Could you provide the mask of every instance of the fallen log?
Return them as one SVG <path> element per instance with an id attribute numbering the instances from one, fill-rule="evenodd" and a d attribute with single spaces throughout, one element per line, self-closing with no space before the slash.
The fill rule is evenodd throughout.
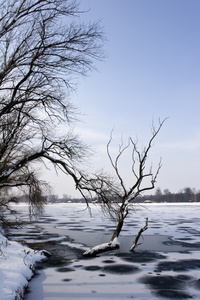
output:
<path id="1" fill-rule="evenodd" d="M 88 257 L 93 257 L 99 254 L 106 252 L 115 250 L 120 248 L 120 243 L 119 243 L 117 238 L 114 239 L 114 240 L 107 243 L 101 244 L 91 248 L 83 253 L 83 256 Z"/>

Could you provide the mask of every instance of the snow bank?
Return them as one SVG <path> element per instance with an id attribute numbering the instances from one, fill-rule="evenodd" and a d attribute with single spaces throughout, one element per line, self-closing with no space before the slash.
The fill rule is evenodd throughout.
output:
<path id="1" fill-rule="evenodd" d="M 30 280 L 33 275 L 33 271 L 35 262 L 39 261 L 46 258 L 42 251 L 35 251 L 14 241 L 10 241 L 6 238 L 0 233 L 0 299 L 7 300 L 14 300 L 14 299 L 18 300 L 22 298 L 24 294 L 24 290 L 28 284 L 28 280 Z"/>

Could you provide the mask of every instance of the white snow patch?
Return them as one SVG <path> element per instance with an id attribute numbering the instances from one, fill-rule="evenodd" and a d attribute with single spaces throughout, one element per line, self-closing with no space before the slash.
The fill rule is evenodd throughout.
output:
<path id="1" fill-rule="evenodd" d="M 42 251 L 35 251 L 14 241 L 11 241 L 4 237 L 0 231 L 0 299 L 7 300 L 13 300 L 15 299 L 20 300 L 24 293 L 24 289 L 28 284 L 28 280 L 30 280 L 33 275 L 34 264 L 38 261 L 46 258 Z"/>

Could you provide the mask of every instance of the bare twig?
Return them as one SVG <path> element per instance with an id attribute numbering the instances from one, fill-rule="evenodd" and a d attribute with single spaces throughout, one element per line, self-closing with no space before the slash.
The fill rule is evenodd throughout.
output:
<path id="1" fill-rule="evenodd" d="M 136 237 L 134 241 L 133 245 L 130 249 L 130 251 L 134 251 L 134 250 L 138 244 L 139 239 L 141 235 L 144 231 L 148 229 L 148 216 L 146 219 L 145 226 L 142 228 L 141 228 Z"/>

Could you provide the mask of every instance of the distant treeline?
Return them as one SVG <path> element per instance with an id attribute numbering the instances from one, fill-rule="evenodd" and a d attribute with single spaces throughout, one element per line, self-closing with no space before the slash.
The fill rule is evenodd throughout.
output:
<path id="1" fill-rule="evenodd" d="M 155 193 L 155 195 L 151 195 L 143 197 L 144 198 L 148 198 L 148 200 L 149 200 L 156 203 L 169 202 L 169 203 L 172 202 L 200 202 L 200 190 L 196 191 L 195 189 L 192 189 L 188 187 L 177 193 L 172 193 L 167 189 L 166 189 L 162 192 L 160 188 L 157 189 Z"/>
<path id="2" fill-rule="evenodd" d="M 142 203 L 148 202 L 159 203 L 165 203 L 165 202 L 169 203 L 194 202 L 200 202 L 200 189 L 198 192 L 194 189 L 189 188 L 185 188 L 179 192 L 177 193 L 171 193 L 168 189 L 164 189 L 163 193 L 159 187 L 155 192 L 155 194 L 153 195 L 146 195 L 137 197 L 135 201 L 133 202 Z M 60 198 L 56 195 L 52 195 L 44 196 L 44 202 L 47 203 L 71 203 L 69 202 L 76 203 L 84 203 L 86 199 L 80 198 L 72 198 L 71 196 L 64 194 L 62 198 Z M 25 196 L 23 196 L 18 198 L 19 203 L 20 202 L 28 202 L 28 198 Z M 98 198 L 94 198 L 93 197 L 92 202 L 98 202 Z M 118 199 L 110 199 L 110 201 L 117 202 L 118 202 Z"/>

